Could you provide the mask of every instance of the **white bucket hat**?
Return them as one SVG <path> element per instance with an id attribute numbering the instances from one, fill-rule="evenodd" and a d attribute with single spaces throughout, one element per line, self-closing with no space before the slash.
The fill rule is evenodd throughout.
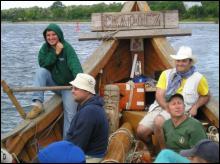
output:
<path id="1" fill-rule="evenodd" d="M 179 50 L 176 55 L 170 55 L 173 59 L 178 60 L 188 59 L 188 58 L 193 60 L 193 64 L 194 63 L 196 62 L 196 58 L 195 57 L 192 53 L 192 49 L 190 47 L 186 46 L 181 46 L 179 49 Z"/>
<path id="2" fill-rule="evenodd" d="M 13 159 L 12 155 L 8 153 L 8 151 L 3 148 L 1 148 L 1 163 L 12 163 Z"/>
<path id="3" fill-rule="evenodd" d="M 96 82 L 94 78 L 90 75 L 83 73 L 78 73 L 76 77 L 73 81 L 70 82 L 70 84 L 77 88 L 88 91 L 89 92 L 93 94 L 95 94 L 95 86 Z"/>

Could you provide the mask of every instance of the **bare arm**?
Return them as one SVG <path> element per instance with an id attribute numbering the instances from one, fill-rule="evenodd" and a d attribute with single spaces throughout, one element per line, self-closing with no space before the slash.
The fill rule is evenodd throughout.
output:
<path id="1" fill-rule="evenodd" d="M 168 109 L 166 100 L 165 99 L 165 94 L 166 90 L 158 88 L 157 87 L 156 94 L 156 100 L 161 107 L 166 110 Z"/>
<path id="2" fill-rule="evenodd" d="M 197 114 L 197 110 L 202 106 L 206 104 L 209 100 L 211 96 L 210 97 L 210 93 L 207 94 L 209 95 L 204 96 L 200 96 L 196 103 L 192 106 L 189 112 L 190 115 L 191 113 L 191 116 L 195 116 Z"/>

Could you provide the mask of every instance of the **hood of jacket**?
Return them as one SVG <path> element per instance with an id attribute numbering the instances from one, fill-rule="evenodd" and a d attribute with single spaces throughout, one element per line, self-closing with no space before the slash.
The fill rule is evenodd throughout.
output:
<path id="1" fill-rule="evenodd" d="M 47 42 L 46 39 L 46 32 L 49 31 L 54 31 L 57 35 L 61 43 L 62 42 L 63 43 L 64 42 L 64 38 L 63 33 L 61 29 L 57 24 L 53 23 L 51 23 L 51 25 L 50 23 L 44 31 L 43 30 L 43 35 L 46 42 Z"/>
<path id="2" fill-rule="evenodd" d="M 91 106 L 94 105 L 98 106 L 103 107 L 104 103 L 103 99 L 99 96 L 97 95 L 95 95 L 92 97 L 83 104 L 78 106 L 78 110 L 80 110 L 82 108 L 86 107 L 87 105 Z"/>

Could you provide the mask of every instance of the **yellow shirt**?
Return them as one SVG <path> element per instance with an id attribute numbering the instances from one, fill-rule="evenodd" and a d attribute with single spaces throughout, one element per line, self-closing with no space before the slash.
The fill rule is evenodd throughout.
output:
<path id="1" fill-rule="evenodd" d="M 197 89 L 198 93 L 198 94 L 203 96 L 207 95 L 209 90 L 208 83 L 205 77 L 203 75 L 200 81 Z M 156 86 L 157 87 L 161 89 L 166 89 L 167 84 L 165 83 L 167 83 L 167 79 L 165 71 L 164 70 L 161 74 Z M 184 86 L 186 82 L 186 79 L 182 79 L 180 86 L 177 90 L 178 91 L 176 92 L 181 94 L 183 90 Z"/>

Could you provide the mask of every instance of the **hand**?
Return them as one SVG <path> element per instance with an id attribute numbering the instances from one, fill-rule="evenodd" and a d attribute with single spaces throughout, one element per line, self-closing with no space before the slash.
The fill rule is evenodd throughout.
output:
<path id="1" fill-rule="evenodd" d="M 190 110 L 189 109 L 189 114 L 193 117 L 197 115 L 197 113 L 198 107 L 195 105 L 194 104 Z"/>
<path id="2" fill-rule="evenodd" d="M 63 44 L 60 42 L 59 41 L 56 45 L 55 50 L 56 48 L 56 53 L 58 56 L 61 52 L 63 48 Z"/>
<path id="3" fill-rule="evenodd" d="M 168 104 L 166 102 L 164 109 L 165 111 L 169 113 L 169 111 Z"/>

